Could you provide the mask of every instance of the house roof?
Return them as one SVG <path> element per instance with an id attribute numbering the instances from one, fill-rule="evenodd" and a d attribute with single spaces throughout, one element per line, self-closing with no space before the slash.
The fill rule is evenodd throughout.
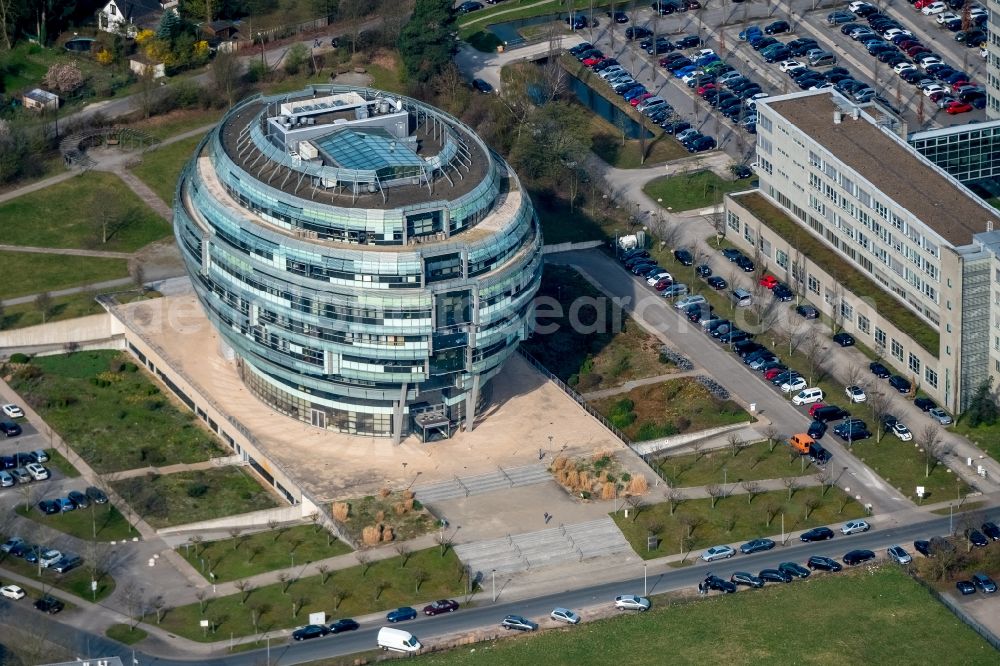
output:
<path id="1" fill-rule="evenodd" d="M 46 104 L 59 99 L 58 95 L 38 88 L 36 88 L 24 94 L 24 96 L 42 104 Z"/>
<path id="2" fill-rule="evenodd" d="M 120 13 L 127 18 L 134 20 L 145 18 L 163 11 L 162 7 L 159 0 L 110 0 L 117 6 Z"/>

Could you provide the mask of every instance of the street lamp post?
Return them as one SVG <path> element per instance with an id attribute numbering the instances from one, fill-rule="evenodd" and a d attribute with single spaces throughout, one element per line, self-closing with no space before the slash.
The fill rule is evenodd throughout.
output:
<path id="1" fill-rule="evenodd" d="M 495 603 L 497 599 L 495 581 L 496 568 L 492 569 L 492 595 L 493 603 Z"/>
<path id="2" fill-rule="evenodd" d="M 262 73 L 262 77 L 266 70 L 265 55 L 263 33 L 258 31 L 257 36 L 260 41 L 261 47 L 261 55 Z"/>
<path id="3" fill-rule="evenodd" d="M 648 564 L 644 563 L 644 595 L 645 597 L 648 593 L 647 578 L 647 568 Z"/>

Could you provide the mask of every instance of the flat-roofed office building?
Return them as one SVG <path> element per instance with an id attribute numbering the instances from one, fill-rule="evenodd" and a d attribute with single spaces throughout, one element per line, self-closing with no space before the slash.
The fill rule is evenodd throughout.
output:
<path id="1" fill-rule="evenodd" d="M 248 388 L 271 408 L 314 426 L 354 434 L 400 438 L 412 432 L 428 439 L 452 434 L 461 424 L 470 429 L 476 412 L 488 401 L 489 383 L 526 334 L 529 309 L 541 277 L 541 231 L 531 202 L 508 165 L 462 122 L 419 101 L 371 89 L 327 85 L 276 96 L 248 98 L 232 109 L 202 142 L 180 178 L 175 203 L 175 235 L 201 303 L 226 344 L 223 353 L 233 357 Z"/>

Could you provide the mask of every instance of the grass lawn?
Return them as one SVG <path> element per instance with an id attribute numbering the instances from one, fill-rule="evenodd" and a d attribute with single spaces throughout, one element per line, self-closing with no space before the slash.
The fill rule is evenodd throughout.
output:
<path id="1" fill-rule="evenodd" d="M 404 70 L 398 52 L 394 50 L 380 49 L 373 57 L 371 62 L 364 66 L 372 80 L 372 87 L 392 92 L 405 93 Z"/>
<path id="2" fill-rule="evenodd" d="M 147 632 L 142 629 L 137 627 L 133 628 L 126 624 L 114 624 L 107 629 L 105 633 L 107 637 L 126 645 L 133 645 L 143 640 L 148 636 Z"/>
<path id="3" fill-rule="evenodd" d="M 450 548 L 442 558 L 440 549 L 436 547 L 412 553 L 405 562 L 399 557 L 374 562 L 364 571 L 362 565 L 330 572 L 325 582 L 320 575 L 288 581 L 287 585 L 279 583 L 223 597 L 205 599 L 204 614 L 199 603 L 172 609 L 166 613 L 161 625 L 163 629 L 190 639 L 205 642 L 219 640 L 230 635 L 241 636 L 304 625 L 310 612 L 325 611 L 329 617 L 353 617 L 432 599 L 458 597 L 466 588 L 463 566 Z M 198 624 L 203 617 L 213 623 L 216 630 L 205 635 Z M 260 613 L 256 631 L 252 621 L 253 611 Z M 298 613 L 291 613 L 294 606 Z"/>
<path id="4" fill-rule="evenodd" d="M 165 146 L 159 147 L 143 154 L 141 163 L 132 169 L 136 176 L 142 180 L 168 205 L 172 205 L 177 180 L 183 167 L 193 156 L 195 149 L 201 140 L 201 135 L 182 140 Z"/>
<path id="5" fill-rule="evenodd" d="M 223 109 L 183 109 L 131 123 L 130 127 L 143 131 L 161 140 L 217 122 L 227 110 Z"/>
<path id="6" fill-rule="evenodd" d="M 0 299 L 6 299 L 101 282 L 128 277 L 127 261 L 123 259 L 113 259 L 2 251 L 0 255 Z"/>
<path id="7" fill-rule="evenodd" d="M 676 372 L 675 365 L 659 361 L 662 343 L 619 309 L 614 308 L 608 299 L 573 269 L 559 266 L 545 265 L 539 296 L 558 301 L 563 311 L 560 317 L 543 316 L 544 309 L 538 312 L 538 321 L 541 326 L 559 325 L 555 331 L 547 334 L 542 327 L 523 347 L 561 379 L 583 392 L 621 385 L 627 381 Z M 570 325 L 573 318 L 582 323 L 583 327 Z M 598 318 L 597 308 L 601 308 L 602 317 Z M 593 305 L 582 307 L 573 303 Z"/>
<path id="8" fill-rule="evenodd" d="M 939 333 L 882 289 L 872 280 L 839 256 L 809 232 L 768 201 L 758 191 L 738 197 L 737 202 L 779 235 L 789 240 L 810 260 L 841 281 L 845 289 L 858 296 L 863 296 L 872 300 L 880 315 L 891 321 L 899 330 L 908 332 L 917 343 L 936 358 L 939 352 Z"/>
<path id="9" fill-rule="evenodd" d="M 704 386 L 688 376 L 654 384 L 640 386 L 625 393 L 597 400 L 590 401 L 593 407 L 611 421 L 634 441 L 648 440 L 742 422 L 749 422 L 753 419 L 733 400 L 721 400 L 712 395 Z"/>
<path id="10" fill-rule="evenodd" d="M 817 473 L 816 469 L 804 456 L 790 454 L 791 449 L 783 442 L 777 442 L 772 453 L 768 442 L 763 441 L 742 449 L 734 457 L 730 448 L 719 449 L 693 454 L 666 457 L 657 461 L 657 466 L 673 487 L 688 487 L 701 486 L 725 481 L 735 483 L 745 480 L 761 480 Z M 806 464 L 803 473 L 803 460 Z"/>
<path id="11" fill-rule="evenodd" d="M 0 553 L 0 566 L 20 575 L 28 577 L 37 582 L 44 588 L 49 585 L 88 600 L 95 598 L 91 588 L 91 572 L 88 567 L 86 553 L 79 553 L 84 556 L 85 564 L 64 574 L 58 574 L 49 569 L 42 569 L 39 577 L 37 564 L 31 564 L 22 559 L 11 556 L 5 553 Z M 115 590 L 115 580 L 109 575 L 105 574 L 98 579 L 96 595 L 96 600 L 100 601 L 110 595 Z"/>
<path id="12" fill-rule="evenodd" d="M 865 515 L 863 507 L 837 487 L 828 488 L 824 496 L 822 487 L 809 487 L 796 490 L 790 501 L 786 490 L 768 492 L 757 495 L 748 505 L 748 495 L 743 494 L 720 498 L 713 509 L 710 498 L 683 501 L 676 504 L 673 516 L 668 502 L 646 506 L 626 518 L 623 512 L 610 514 L 637 554 L 647 560 L 694 550 L 691 557 L 701 555 L 697 551 L 713 545 L 735 542 L 780 533 L 782 513 L 786 533 L 819 525 L 828 525 Z M 660 537 L 657 549 L 647 551 L 647 536 L 651 533 Z M 811 512 L 807 504 L 817 503 Z M 688 524 L 694 526 L 688 538 Z M 768 513 L 772 519 L 768 525 Z"/>
<path id="13" fill-rule="evenodd" d="M 113 541 L 127 539 L 137 535 L 123 516 L 110 502 L 104 505 L 91 504 L 88 508 L 59 514 L 45 515 L 34 506 L 27 510 L 23 504 L 19 504 L 16 510 L 18 514 L 82 540 Z"/>
<path id="14" fill-rule="evenodd" d="M 487 6 L 483 9 L 459 16 L 456 21 L 459 28 L 459 38 L 466 39 L 477 30 L 493 24 L 561 12 L 568 9 L 568 3 L 561 0 L 513 0 L 492 6 Z M 606 2 L 593 4 L 593 0 L 573 0 L 572 5 L 577 9 L 586 9 L 593 8 L 596 14 L 598 9 L 602 19 Z"/>
<path id="15" fill-rule="evenodd" d="M 71 478 L 79 478 L 80 473 L 61 453 L 53 449 L 47 449 L 50 459 L 45 464 L 46 467 L 57 469 L 65 476 Z"/>
<path id="16" fill-rule="evenodd" d="M 672 176 L 663 176 L 649 181 L 643 188 L 644 192 L 656 201 L 662 199 L 660 205 L 664 208 L 670 207 L 675 211 L 684 211 L 709 207 L 721 203 L 725 194 L 748 189 L 750 179 L 735 180 L 722 178 L 710 170 L 688 172 Z"/>
<path id="17" fill-rule="evenodd" d="M 94 171 L 89 171 L 67 181 L 18 197 L 0 205 L 0 219 L 4 219 L 4 243 L 15 245 L 61 248 L 80 248 L 107 251 L 132 251 L 170 235 L 170 225 L 156 214 L 143 202 L 114 174 Z M 102 242 L 102 229 L 106 224 L 107 242 Z M 109 201 L 115 202 L 112 208 L 106 207 Z"/>
<path id="18" fill-rule="evenodd" d="M 612 166 L 625 169 L 643 168 L 653 165 L 667 162 L 689 156 L 685 148 L 670 135 L 661 132 L 645 141 L 646 158 L 644 162 L 640 160 L 640 141 L 636 139 L 626 139 L 623 143 L 621 131 L 599 116 L 593 114 L 591 125 L 592 151 Z"/>
<path id="19" fill-rule="evenodd" d="M 614 221 L 614 211 L 598 211 L 593 208 L 576 206 L 571 210 L 564 198 L 552 194 L 529 189 L 529 193 L 540 219 L 545 243 L 552 244 L 610 239 L 614 236 L 615 229 L 622 230 L 626 228 L 624 223 Z M 619 217 L 625 217 L 624 211 Z"/>
<path id="20" fill-rule="evenodd" d="M 969 426 L 965 419 L 959 418 L 955 424 L 949 428 L 957 434 L 963 435 L 979 447 L 986 453 L 995 460 L 1000 461 L 1000 422 L 990 425 L 982 424 L 974 428 Z"/>
<path id="21" fill-rule="evenodd" d="M 752 664 L 863 664 L 944 663 L 988 666 L 996 663 L 996 651 L 897 567 L 885 566 L 872 571 L 859 570 L 837 575 L 819 575 L 787 585 L 769 585 L 763 589 L 672 603 L 662 596 L 653 597 L 653 610 L 637 615 L 623 613 L 608 619 L 564 629 L 540 632 L 527 636 L 499 640 L 416 658 L 416 663 L 440 666 L 505 666 L 509 664 L 557 663 L 591 666 L 621 663 L 650 664 L 669 663 L 689 664 L 705 662 L 706 654 L 719 663 Z M 808 627 L 828 627 L 823 637 L 806 638 L 803 611 L 808 613 Z"/>
<path id="22" fill-rule="evenodd" d="M 328 537 L 332 538 L 326 530 L 312 525 L 288 527 L 198 544 L 178 547 L 177 552 L 201 572 L 201 561 L 206 562 L 203 574 L 207 579 L 210 571 L 215 573 L 216 581 L 225 582 L 251 576 L 268 571 L 286 568 L 296 561 L 300 563 L 316 561 L 351 552 L 351 548 L 333 537 L 332 544 Z"/>
<path id="23" fill-rule="evenodd" d="M 276 507 L 280 504 L 249 473 L 238 467 L 227 466 L 203 470 L 176 473 L 164 475 L 148 475 L 115 481 L 112 485 L 126 503 L 153 527 L 158 528 L 201 521 Z"/>
<path id="24" fill-rule="evenodd" d="M 856 443 L 851 448 L 853 454 L 868 465 L 886 481 L 905 495 L 916 501 L 916 486 L 925 486 L 925 501 L 936 502 L 959 498 L 959 493 L 966 494 L 970 489 L 943 464 L 934 465 L 929 477 L 925 476 L 926 466 L 924 455 L 915 447 L 914 441 L 903 442 L 891 436 L 886 436 L 877 444 L 871 439 Z"/>
<path id="25" fill-rule="evenodd" d="M 11 381 L 13 388 L 99 473 L 185 462 L 199 462 L 225 453 L 214 436 L 200 426 L 193 414 L 176 406 L 125 353 L 114 351 L 88 351 L 37 358 L 16 372 Z"/>
<path id="26" fill-rule="evenodd" d="M 69 295 L 52 298 L 53 305 L 52 309 L 46 318 L 46 322 L 52 322 L 76 318 L 105 312 L 104 308 L 95 300 L 96 296 L 105 293 L 113 293 L 132 288 L 126 285 L 119 287 L 91 292 L 74 293 Z M 9 330 L 42 324 L 42 316 L 33 302 L 4 307 L 3 314 L 0 318 L 0 330 Z M 160 297 L 159 292 L 149 291 L 142 295 L 143 299 Z M 128 299 L 139 298 L 138 291 Z"/>

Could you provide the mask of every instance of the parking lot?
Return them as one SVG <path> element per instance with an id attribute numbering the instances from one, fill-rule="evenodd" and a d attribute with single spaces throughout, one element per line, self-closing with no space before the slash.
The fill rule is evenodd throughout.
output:
<path id="1" fill-rule="evenodd" d="M 984 120 L 986 112 L 977 108 L 952 117 L 916 86 L 903 80 L 889 65 L 870 54 L 865 45 L 840 31 L 845 23 L 831 24 L 827 18 L 832 12 L 847 9 L 847 2 L 821 6 L 808 2 L 766 4 L 752 2 L 718 5 L 711 1 L 706 8 L 658 16 L 649 6 L 632 12 L 627 23 L 615 23 L 595 12 L 601 20 L 598 27 L 576 31 L 617 62 L 651 93 L 663 98 L 674 110 L 674 119 L 690 122 L 694 128 L 716 140 L 719 146 L 741 161 L 749 161 L 755 140 L 740 123 L 753 111 L 742 109 L 740 115 L 730 114 L 735 120 L 725 118 L 698 94 L 697 85 L 690 87 L 657 63 L 661 58 L 671 57 L 672 48 L 653 55 L 640 46 L 642 39 L 626 40 L 626 30 L 644 27 L 674 43 L 684 36 L 699 37 L 703 43 L 680 51 L 695 60 L 700 49 L 712 49 L 724 62 L 760 86 L 763 92 L 773 96 L 799 90 L 801 86 L 782 70 L 778 60 L 769 62 L 740 35 L 753 25 L 762 29 L 776 20 L 787 20 L 790 30 L 771 36 L 784 43 L 805 39 L 815 41 L 815 48 L 830 52 L 836 57 L 836 67 L 847 69 L 826 86 L 845 78 L 853 79 L 892 106 L 897 107 L 909 131 Z M 972 83 L 982 84 L 985 78 L 985 62 L 978 47 L 969 48 L 954 39 L 956 34 L 938 23 L 935 15 L 928 15 L 901 1 L 883 9 L 883 14 L 913 34 L 905 39 L 919 42 L 953 69 L 967 73 Z M 799 56 L 788 56 L 808 66 L 804 49 Z M 812 68 L 819 76 L 830 70 L 829 66 Z M 858 16 L 852 23 L 867 27 L 866 19 Z M 890 45 L 902 58 L 910 58 Z"/>

